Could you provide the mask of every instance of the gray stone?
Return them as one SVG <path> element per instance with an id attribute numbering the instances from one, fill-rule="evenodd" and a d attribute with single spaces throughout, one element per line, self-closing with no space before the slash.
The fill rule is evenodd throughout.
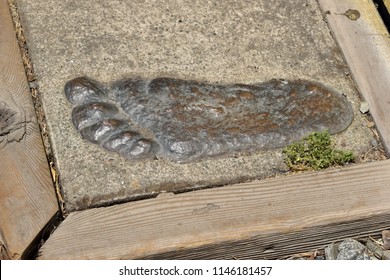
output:
<path id="1" fill-rule="evenodd" d="M 360 106 L 360 109 L 359 109 L 362 114 L 365 114 L 369 112 L 369 104 L 366 102 L 362 102 Z"/>
<path id="2" fill-rule="evenodd" d="M 373 253 L 376 258 L 381 259 L 382 259 L 383 254 L 383 250 L 380 245 L 379 245 L 370 239 L 368 239 L 366 243 L 366 246 L 369 251 Z"/>
<path id="3" fill-rule="evenodd" d="M 382 233 L 382 239 L 383 245 L 386 250 L 389 250 L 390 248 L 390 230 L 383 230 Z"/>
<path id="4" fill-rule="evenodd" d="M 338 251 L 338 244 L 334 243 L 332 243 L 325 247 L 325 259 L 328 260 L 335 260 L 337 259 Z"/>
<path id="5" fill-rule="evenodd" d="M 357 241 L 353 239 L 347 239 L 345 240 L 339 244 L 338 249 L 337 260 L 369 260 L 370 258 L 366 251 L 367 249 L 364 245 Z"/>
<path id="6" fill-rule="evenodd" d="M 384 251 L 383 252 L 382 259 L 385 260 L 390 260 L 390 251 L 388 250 Z"/>

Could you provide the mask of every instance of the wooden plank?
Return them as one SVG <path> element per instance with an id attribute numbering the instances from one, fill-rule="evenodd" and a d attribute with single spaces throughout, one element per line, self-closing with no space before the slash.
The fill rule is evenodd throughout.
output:
<path id="1" fill-rule="evenodd" d="M 370 112 L 373 117 L 382 139 L 387 153 L 390 153 L 390 126 L 388 125 L 390 117 L 390 37 L 372 1 L 370 0 L 346 0 L 342 1 L 328 0 L 319 0 L 319 4 L 323 10 L 330 27 L 339 45 L 350 68 L 353 77 L 360 91 L 364 98 L 369 104 Z M 359 11 L 360 15 L 359 19 L 353 20 L 346 16 L 345 12 L 350 9 Z"/>
<path id="2" fill-rule="evenodd" d="M 58 211 L 58 205 L 50 174 L 46 157 L 44 150 L 26 77 L 8 5 L 7 0 L 0 0 L 0 113 L 0 230 L 3 246 L 2 251 L 7 253 L 8 257 L 14 259 L 20 259 L 36 237 Z"/>
<path id="3" fill-rule="evenodd" d="M 312 172 L 211 189 L 173 195 L 166 194 L 153 199 L 139 201 L 103 208 L 92 209 L 71 213 L 41 248 L 40 259 L 128 259 L 151 258 L 188 258 L 192 259 L 227 258 L 276 258 L 320 247 L 341 237 L 349 237 L 367 233 L 378 233 L 385 228 L 390 228 L 390 160 L 334 169 L 316 173 Z"/>
<path id="4" fill-rule="evenodd" d="M 389 12 L 390 14 L 390 0 L 384 0 L 384 2 L 383 0 L 384 4 Z"/>

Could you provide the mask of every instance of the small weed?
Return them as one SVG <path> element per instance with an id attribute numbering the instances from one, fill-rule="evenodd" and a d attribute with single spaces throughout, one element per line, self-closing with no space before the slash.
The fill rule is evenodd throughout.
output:
<path id="1" fill-rule="evenodd" d="M 288 167 L 293 171 L 318 170 L 323 169 L 335 165 L 343 165 L 346 163 L 353 162 L 354 156 L 351 151 L 345 151 L 337 150 L 332 147 L 331 138 L 328 131 L 321 132 L 316 132 L 312 133 L 298 142 L 294 142 L 283 149 L 283 152 L 286 156 L 284 160 Z"/>

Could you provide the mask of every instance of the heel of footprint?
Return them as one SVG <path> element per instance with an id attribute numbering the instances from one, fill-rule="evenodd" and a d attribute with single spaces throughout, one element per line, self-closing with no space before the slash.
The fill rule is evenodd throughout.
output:
<path id="1" fill-rule="evenodd" d="M 103 86 L 99 83 L 91 79 L 85 77 L 81 77 L 72 80 L 65 85 L 65 95 L 69 102 L 75 105 L 72 112 L 72 121 L 74 126 L 79 132 L 82 138 L 92 143 L 100 145 L 109 151 L 116 152 L 126 158 L 131 160 L 138 159 L 153 158 L 160 149 L 158 144 L 153 140 L 143 137 L 128 121 L 124 120 L 120 117 L 119 109 L 113 104 L 109 100 Z"/>

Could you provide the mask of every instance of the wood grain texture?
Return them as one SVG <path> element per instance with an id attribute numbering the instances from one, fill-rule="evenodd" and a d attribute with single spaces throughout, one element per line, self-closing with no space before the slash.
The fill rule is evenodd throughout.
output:
<path id="1" fill-rule="evenodd" d="M 390 160 L 334 169 L 316 173 L 312 172 L 217 188 L 173 195 L 166 195 L 155 198 L 103 208 L 92 209 L 71 213 L 41 248 L 40 259 L 130 259 L 151 258 L 222 259 L 239 258 L 276 258 L 320 247 L 339 238 L 356 236 L 367 233 L 378 233 L 382 229 L 390 227 L 390 203 Z"/>
<path id="2" fill-rule="evenodd" d="M 390 153 L 390 127 L 389 123 L 390 115 L 390 38 L 385 26 L 374 5 L 371 0 L 346 0 L 342 1 L 328 0 L 319 0 L 319 3 L 324 12 L 332 32 L 342 51 L 356 83 L 365 100 L 369 103 L 370 112 L 374 119 L 377 128 L 382 138 L 387 153 Z M 358 10 L 361 17 L 356 20 L 349 19 L 344 13 L 350 9 Z"/>
<path id="3" fill-rule="evenodd" d="M 389 12 L 390 14 L 390 0 L 383 0 L 384 4 Z"/>
<path id="4" fill-rule="evenodd" d="M 19 259 L 38 234 L 58 211 L 58 205 L 50 175 L 48 165 L 41 138 L 27 81 L 8 6 L 7 0 L 0 0 L 0 112 L 0 136 L 0 230 L 2 237 L 2 241 L 9 257 L 13 259 Z"/>

